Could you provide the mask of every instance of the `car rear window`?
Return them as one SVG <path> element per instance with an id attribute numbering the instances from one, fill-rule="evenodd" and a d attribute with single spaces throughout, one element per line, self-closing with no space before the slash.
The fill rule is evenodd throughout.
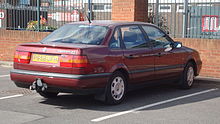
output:
<path id="1" fill-rule="evenodd" d="M 45 43 L 55 43 L 53 42 L 61 43 L 65 43 L 82 44 L 86 44 L 97 45 L 101 44 L 101 43 L 105 37 L 108 30 L 108 27 L 104 26 L 93 25 L 75 24 L 66 24 L 49 35 L 44 39 L 40 42 Z"/>

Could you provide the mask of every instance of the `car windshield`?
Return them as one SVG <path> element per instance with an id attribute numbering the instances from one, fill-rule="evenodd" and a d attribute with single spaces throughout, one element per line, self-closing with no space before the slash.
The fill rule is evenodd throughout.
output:
<path id="1" fill-rule="evenodd" d="M 105 37 L 108 30 L 108 27 L 104 26 L 92 25 L 85 25 L 81 24 L 77 25 L 71 24 L 67 24 L 58 29 L 49 35 L 44 39 L 40 42 L 45 43 L 52 43 L 50 42 L 65 43 L 82 44 L 86 44 L 97 45 L 101 44 L 101 43 Z"/>

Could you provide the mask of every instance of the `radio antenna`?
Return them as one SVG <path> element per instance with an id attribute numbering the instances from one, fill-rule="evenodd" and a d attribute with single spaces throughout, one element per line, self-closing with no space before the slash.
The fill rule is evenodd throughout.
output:
<path id="1" fill-rule="evenodd" d="M 89 17 L 88 16 L 87 14 L 86 16 L 88 20 L 90 24 L 91 22 L 91 21 Z"/>

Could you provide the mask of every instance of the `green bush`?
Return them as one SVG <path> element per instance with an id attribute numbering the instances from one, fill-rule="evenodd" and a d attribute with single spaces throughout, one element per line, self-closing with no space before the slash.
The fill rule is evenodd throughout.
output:
<path id="1" fill-rule="evenodd" d="M 37 29 L 38 21 L 29 21 L 27 24 L 27 30 L 29 30 L 33 31 Z"/>
<path id="2" fill-rule="evenodd" d="M 27 23 L 27 27 L 26 30 L 33 31 L 38 31 L 38 21 L 30 21 Z M 39 27 L 39 31 L 53 31 L 57 29 L 58 28 L 46 25 L 40 25 Z"/>

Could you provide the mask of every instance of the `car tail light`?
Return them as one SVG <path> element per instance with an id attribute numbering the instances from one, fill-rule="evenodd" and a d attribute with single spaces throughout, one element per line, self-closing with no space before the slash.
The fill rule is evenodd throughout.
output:
<path id="1" fill-rule="evenodd" d="M 87 67 L 89 63 L 88 64 L 88 60 L 86 56 L 80 56 L 66 55 L 61 55 L 60 64 L 61 67 Z"/>
<path id="2" fill-rule="evenodd" d="M 30 58 L 31 54 L 30 52 L 26 52 L 16 51 L 14 57 L 14 62 L 21 63 L 29 63 L 30 61 L 31 56 Z"/>

